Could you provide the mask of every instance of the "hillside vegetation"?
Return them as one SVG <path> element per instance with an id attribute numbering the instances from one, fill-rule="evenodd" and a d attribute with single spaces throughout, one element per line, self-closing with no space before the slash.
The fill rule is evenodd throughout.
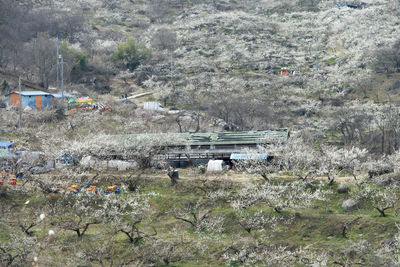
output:
<path id="1" fill-rule="evenodd" d="M 325 0 L 78 0 L 0 0 L 0 140 L 14 141 L 14 151 L 35 151 L 0 160 L 0 266 L 341 266 L 400 266 L 400 237 L 399 210 L 400 196 L 400 43 L 400 0 L 331 1 Z M 243 159 L 231 162 L 234 168 L 214 174 L 206 172 L 204 166 L 179 169 L 180 179 L 162 156 L 169 144 L 177 143 L 178 135 L 168 133 L 188 132 L 263 130 L 288 128 L 289 136 L 285 143 L 262 145 L 244 152 Z M 93 97 L 95 104 L 77 105 L 54 101 L 53 109 L 25 110 L 5 106 L 7 93 L 18 90 L 18 77 L 22 79 L 22 89 L 55 92 L 57 72 L 56 56 L 57 42 L 64 61 L 64 89 L 69 95 Z M 157 101 L 165 107 L 161 112 L 144 109 L 144 101 Z M 185 151 L 189 158 L 191 148 L 189 143 Z M 59 168 L 48 168 L 56 160 Z M 120 139 L 119 134 L 133 134 Z M 151 135 L 146 133 L 167 133 L 162 135 Z"/>
<path id="2" fill-rule="evenodd" d="M 256 0 L 245 3 L 238 1 L 139 1 L 22 1 L 11 4 L 4 0 L 3 6 L 9 5 L 2 16 L 2 69 L 4 73 L 21 74 L 24 80 L 36 82 L 45 87 L 55 86 L 55 39 L 58 35 L 64 42 L 61 51 L 66 57 L 66 89 L 84 95 L 111 94 L 117 98 L 126 93 L 132 94 L 150 91 L 155 92 L 149 100 L 158 100 L 168 108 L 187 110 L 175 116 L 167 116 L 166 121 L 175 121 L 166 131 L 202 131 L 225 128 L 233 130 L 279 128 L 301 129 L 310 128 L 320 136 L 326 136 L 330 142 L 346 143 L 342 128 L 343 124 L 338 115 L 343 107 L 354 107 L 353 114 L 375 103 L 396 103 L 398 99 L 399 45 L 398 1 L 365 1 L 365 8 L 349 8 L 343 2 L 310 0 L 292 1 L 266 1 Z M 379 129 L 373 125 L 351 126 L 360 128 L 364 140 L 355 140 L 357 144 L 379 146 Z M 14 20 L 12 9 L 15 14 L 24 13 L 31 25 L 11 34 L 10 30 L 22 22 Z M 17 84 L 15 76 L 4 76 L 3 92 L 14 90 Z M 145 52 L 132 50 L 128 53 L 116 50 L 128 39 Z M 289 75 L 280 75 L 281 68 L 288 68 Z M 194 121 L 200 121 L 200 127 L 193 127 Z M 47 50 L 38 50 L 37 43 Z M 47 17 L 39 23 L 37 19 Z M 24 33 L 24 40 L 18 37 Z"/>

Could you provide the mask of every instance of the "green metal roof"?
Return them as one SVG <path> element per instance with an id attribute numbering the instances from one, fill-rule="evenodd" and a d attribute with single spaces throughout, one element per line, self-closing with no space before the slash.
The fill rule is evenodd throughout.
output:
<path id="1" fill-rule="evenodd" d="M 227 131 L 222 132 L 186 133 L 174 133 L 140 134 L 116 135 L 119 137 L 127 137 L 132 138 L 142 136 L 147 136 L 156 135 L 159 137 L 165 136 L 167 139 L 170 135 L 174 136 L 177 141 L 176 142 L 172 141 L 172 145 L 181 146 L 190 145 L 194 146 L 199 145 L 220 145 L 261 144 L 275 143 L 286 142 L 289 136 L 289 132 L 286 128 L 282 130 L 272 130 L 250 131 L 227 132 Z"/>

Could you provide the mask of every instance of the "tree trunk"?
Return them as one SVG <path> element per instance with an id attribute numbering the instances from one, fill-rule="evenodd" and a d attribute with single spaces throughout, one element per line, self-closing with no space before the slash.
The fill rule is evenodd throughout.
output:
<path id="1" fill-rule="evenodd" d="M 277 206 L 275 208 L 274 206 L 274 210 L 278 213 L 281 213 L 282 212 L 282 208 Z"/>
<path id="2" fill-rule="evenodd" d="M 120 229 L 120 231 L 126 235 L 129 239 L 130 243 L 134 243 L 134 239 L 132 235 L 128 232 L 123 230 L 124 229 Z"/>
<path id="3" fill-rule="evenodd" d="M 382 217 L 386 217 L 385 213 L 385 209 L 381 209 L 377 207 L 376 208 L 379 212 Z"/>
<path id="4" fill-rule="evenodd" d="M 77 233 L 78 238 L 81 238 L 82 237 L 81 234 L 79 227 L 78 229 L 73 230 Z"/>
<path id="5" fill-rule="evenodd" d="M 200 115 L 198 111 L 197 115 L 197 119 L 195 120 L 197 120 L 197 124 L 196 127 L 195 132 L 199 132 L 200 130 Z"/>
<path id="6" fill-rule="evenodd" d="M 262 178 L 267 182 L 269 182 L 269 178 L 268 178 L 267 174 L 263 173 L 262 175 L 261 173 Z"/>
<path id="7" fill-rule="evenodd" d="M 347 226 L 345 225 L 342 230 L 342 236 L 343 238 L 347 238 L 347 232 L 346 234 Z"/>
<path id="8" fill-rule="evenodd" d="M 329 176 L 331 175 L 328 175 L 328 176 L 328 185 L 331 186 L 333 185 L 335 179 Z"/>

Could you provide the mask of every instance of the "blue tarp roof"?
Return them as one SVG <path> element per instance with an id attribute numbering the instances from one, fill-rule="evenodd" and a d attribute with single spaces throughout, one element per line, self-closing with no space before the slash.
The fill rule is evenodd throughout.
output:
<path id="1" fill-rule="evenodd" d="M 0 148 L 11 148 L 14 143 L 12 142 L 1 142 L 0 140 Z"/>
<path id="2" fill-rule="evenodd" d="M 46 92 L 40 91 L 23 91 L 22 90 L 21 95 L 25 96 L 29 96 L 44 95 L 51 95 L 51 94 Z M 19 92 L 17 91 L 13 91 L 15 92 L 11 92 L 14 93 L 19 94 Z M 7 95 L 11 94 L 10 92 L 9 94 L 5 94 Z"/>
<path id="3" fill-rule="evenodd" d="M 55 94 L 51 94 L 56 98 L 61 98 L 62 96 L 62 94 L 61 93 L 57 93 Z M 64 97 L 67 98 L 71 98 L 75 96 L 72 95 L 64 93 Z"/>
<path id="4" fill-rule="evenodd" d="M 264 154 L 248 154 L 232 153 L 230 157 L 231 160 L 238 160 L 255 159 L 262 159 L 266 160 L 268 159 L 268 155 L 263 153 Z"/>

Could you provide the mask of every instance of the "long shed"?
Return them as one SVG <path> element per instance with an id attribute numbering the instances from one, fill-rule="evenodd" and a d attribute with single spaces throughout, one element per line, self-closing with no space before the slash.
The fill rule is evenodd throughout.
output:
<path id="1" fill-rule="evenodd" d="M 31 109 L 51 108 L 53 105 L 54 100 L 54 96 L 51 94 L 46 92 L 40 91 L 22 91 L 21 93 L 19 92 L 12 92 L 8 94 L 6 94 L 6 98 L 7 106 L 12 107 L 18 107 L 22 106 L 23 110 L 24 109 L 28 107 L 33 108 Z M 22 105 L 20 103 L 21 98 L 22 100 Z"/>
<path id="2" fill-rule="evenodd" d="M 243 150 L 248 149 L 255 149 L 259 145 L 278 144 L 285 143 L 290 135 L 289 129 L 280 129 L 278 130 L 241 131 L 235 132 L 230 132 L 226 131 L 222 132 L 172 133 L 137 134 L 113 135 L 109 137 L 124 142 L 129 142 L 130 139 L 140 138 L 145 136 L 168 140 L 172 140 L 165 148 L 164 154 L 162 158 L 173 161 L 180 161 L 187 158 L 196 159 L 215 159 L 230 160 L 231 154 L 243 154 Z M 260 155 L 260 157 L 268 157 L 267 155 Z"/>

